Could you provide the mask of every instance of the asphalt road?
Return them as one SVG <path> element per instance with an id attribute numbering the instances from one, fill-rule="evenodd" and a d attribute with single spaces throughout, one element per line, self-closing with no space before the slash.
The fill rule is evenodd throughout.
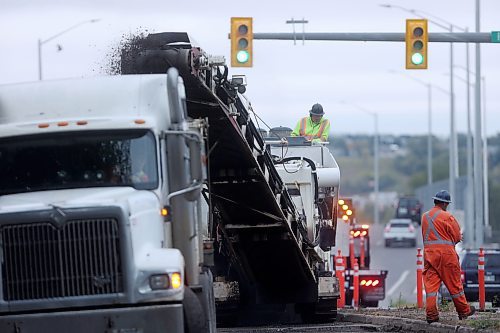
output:
<path id="1" fill-rule="evenodd" d="M 417 248 L 422 248 L 421 230 L 418 226 L 415 231 L 417 234 L 417 247 L 392 247 L 388 248 L 384 247 L 383 232 L 384 225 L 376 225 L 371 228 L 371 252 L 371 269 L 384 269 L 389 271 L 386 281 L 386 297 L 384 301 L 379 302 L 379 307 L 384 307 L 400 305 L 407 303 L 411 303 L 416 304 L 417 300 L 416 287 L 416 262 Z"/>
<path id="2" fill-rule="evenodd" d="M 384 330 L 383 325 L 362 324 L 358 323 L 336 322 L 327 324 L 309 325 L 300 324 L 296 325 L 273 325 L 257 327 L 246 327 L 224 328 L 217 328 L 217 333 L 235 332 L 242 333 L 263 333 L 286 332 L 294 333 L 333 332 L 391 332 L 394 330 Z M 398 332 L 405 332 L 403 329 Z"/>

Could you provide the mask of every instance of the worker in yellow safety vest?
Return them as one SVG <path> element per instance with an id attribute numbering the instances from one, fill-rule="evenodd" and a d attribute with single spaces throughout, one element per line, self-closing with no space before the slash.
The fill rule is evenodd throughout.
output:
<path id="1" fill-rule="evenodd" d="M 319 142 L 328 140 L 328 137 L 330 128 L 330 124 L 329 120 L 323 117 L 324 113 L 322 105 L 316 102 L 311 108 L 309 117 L 305 117 L 298 121 L 291 135 L 294 136 L 304 136 L 308 141 Z"/>

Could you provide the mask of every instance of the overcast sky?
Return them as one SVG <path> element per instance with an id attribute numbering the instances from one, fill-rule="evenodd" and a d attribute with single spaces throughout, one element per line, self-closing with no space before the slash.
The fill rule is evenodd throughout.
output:
<path id="1" fill-rule="evenodd" d="M 0 0 L 0 84 L 38 80 L 37 39 L 44 41 L 74 25 L 90 19 L 100 19 L 100 22 L 83 24 L 42 45 L 42 66 L 45 79 L 104 75 L 113 52 L 128 35 L 143 32 L 186 31 L 210 54 L 224 55 L 229 62 L 230 41 L 227 37 L 230 27 L 230 16 L 250 16 L 254 18 L 254 32 L 291 32 L 293 27 L 284 22 L 292 18 L 309 20 L 305 32 L 405 32 L 405 19 L 417 17 L 399 9 L 382 8 L 379 4 L 387 3 L 421 11 L 444 19 L 456 25 L 475 30 L 475 0 L 421 0 L 417 1 L 385 0 L 345 0 L 231 1 L 117 0 L 112 1 Z M 247 95 L 261 118 L 271 126 L 292 126 L 317 102 L 322 104 L 332 124 L 332 132 L 344 134 L 374 133 L 373 117 L 358 110 L 353 103 L 379 115 L 379 131 L 383 134 L 428 134 L 427 91 L 425 86 L 414 81 L 409 76 L 431 83 L 449 92 L 450 87 L 449 68 L 450 61 L 449 43 L 433 43 L 428 46 L 429 70 L 405 71 L 405 45 L 401 42 L 377 42 L 309 41 L 303 42 L 254 40 L 254 67 L 250 69 L 230 68 L 230 74 L 246 74 L 248 80 Z M 482 73 L 486 83 L 486 126 L 489 136 L 500 132 L 500 44 L 481 44 Z M 446 93 L 434 88 L 432 100 L 432 133 L 446 138 L 450 131 L 450 96 Z M 466 98 L 465 71 L 456 67 L 455 91 L 456 125 L 459 132 L 467 132 Z M 481 32 L 500 31 L 500 0 L 481 0 Z M 465 66 L 465 44 L 454 44 L 454 57 L 456 66 Z M 475 47 L 470 45 L 471 69 L 475 70 Z M 444 32 L 442 28 L 429 23 L 429 32 Z M 302 32 L 302 25 L 297 25 L 296 32 Z"/>

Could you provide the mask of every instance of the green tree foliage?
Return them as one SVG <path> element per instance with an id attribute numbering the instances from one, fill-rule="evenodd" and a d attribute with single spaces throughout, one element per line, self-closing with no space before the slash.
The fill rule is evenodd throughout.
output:
<path id="1" fill-rule="evenodd" d="M 490 193 L 488 203 L 489 201 L 489 217 L 490 215 L 489 221 L 493 228 L 499 230 L 500 228 L 500 205 L 495 204 L 499 202 L 500 202 L 500 184 L 498 184 L 494 185 L 490 183 L 489 192 Z"/>
<path id="2" fill-rule="evenodd" d="M 415 189 L 427 183 L 427 136 L 401 136 L 392 138 L 388 141 L 380 140 L 380 171 L 379 185 L 380 191 L 392 191 L 408 194 L 414 193 Z M 373 165 L 373 136 L 355 136 L 351 135 L 337 138 L 334 144 L 334 151 L 342 172 L 341 183 L 341 191 L 347 195 L 366 193 L 373 191 L 374 170 Z M 495 205 L 500 199 L 500 134 L 488 139 L 489 179 L 489 192 L 490 222 L 494 229 L 500 230 L 500 205 Z M 449 178 L 449 140 L 437 137 L 432 137 L 433 149 L 432 164 L 433 182 Z M 467 136 L 461 133 L 458 137 L 460 175 L 466 175 L 467 145 Z M 388 148 L 390 144 L 395 145 L 399 149 L 392 150 Z M 342 142 L 337 149 L 337 140 Z M 338 152 L 343 156 L 339 158 Z"/>

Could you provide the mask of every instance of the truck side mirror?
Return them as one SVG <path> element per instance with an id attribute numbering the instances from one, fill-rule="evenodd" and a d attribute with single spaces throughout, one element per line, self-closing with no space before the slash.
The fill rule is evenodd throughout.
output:
<path id="1" fill-rule="evenodd" d="M 196 186 L 192 191 L 186 192 L 185 197 L 187 200 L 192 201 L 196 200 L 200 196 L 202 186 L 201 185 L 203 179 L 202 164 L 201 160 L 202 144 L 201 146 L 202 140 L 198 133 L 192 133 L 193 135 L 188 139 L 188 143 L 190 158 L 190 176 L 191 184 L 194 185 L 196 184 L 201 186 Z"/>

